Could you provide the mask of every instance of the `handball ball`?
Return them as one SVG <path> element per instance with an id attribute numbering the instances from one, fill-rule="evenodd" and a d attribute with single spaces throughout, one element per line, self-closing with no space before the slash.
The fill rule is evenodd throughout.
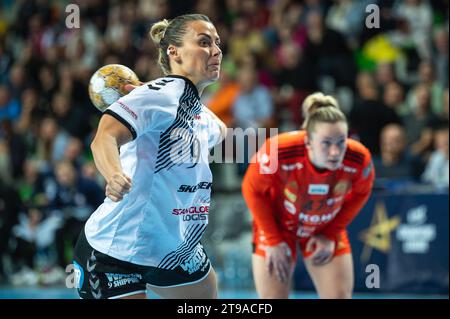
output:
<path id="1" fill-rule="evenodd" d="M 126 84 L 130 84 L 139 86 L 140 82 L 136 74 L 126 66 L 118 64 L 109 64 L 98 69 L 92 76 L 89 83 L 89 95 L 92 102 L 96 108 L 103 112 L 113 103 L 123 96 L 129 93 L 124 87 Z"/>

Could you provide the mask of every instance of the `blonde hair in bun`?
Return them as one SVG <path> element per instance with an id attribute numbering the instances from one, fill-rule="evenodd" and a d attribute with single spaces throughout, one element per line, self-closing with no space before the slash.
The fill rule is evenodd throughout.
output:
<path id="1" fill-rule="evenodd" d="M 304 129 L 310 134 L 314 131 L 316 124 L 320 122 L 331 123 L 341 122 L 348 123 L 345 114 L 341 111 L 338 103 L 336 99 L 329 95 L 325 95 L 319 91 L 308 96 L 304 101 L 302 105 L 302 109 L 304 120 L 302 127 Z"/>

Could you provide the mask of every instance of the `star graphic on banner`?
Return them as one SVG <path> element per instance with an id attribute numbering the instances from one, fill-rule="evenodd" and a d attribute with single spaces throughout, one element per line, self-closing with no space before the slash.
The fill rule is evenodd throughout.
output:
<path id="1" fill-rule="evenodd" d="M 399 226 L 400 222 L 400 216 L 398 215 L 389 218 L 383 201 L 378 201 L 376 204 L 370 227 L 362 231 L 359 235 L 360 240 L 364 242 L 364 247 L 360 258 L 362 262 L 367 262 L 370 258 L 373 248 L 385 253 L 389 252 L 391 248 L 391 232 Z"/>

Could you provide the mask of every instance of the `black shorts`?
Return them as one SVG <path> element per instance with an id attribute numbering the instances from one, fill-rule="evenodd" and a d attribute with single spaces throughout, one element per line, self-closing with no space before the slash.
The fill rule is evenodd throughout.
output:
<path id="1" fill-rule="evenodd" d="M 74 263 L 73 263 L 78 280 L 76 284 L 80 297 L 84 299 L 114 299 L 146 292 L 146 284 L 158 287 L 169 287 L 180 286 L 194 283 L 199 281 L 206 277 L 210 271 L 211 265 L 208 257 L 198 270 L 190 274 L 178 265 L 174 270 L 169 270 L 155 267 L 138 265 L 120 260 L 109 256 L 98 251 L 91 247 L 87 240 L 83 229 L 81 232 L 74 250 Z"/>

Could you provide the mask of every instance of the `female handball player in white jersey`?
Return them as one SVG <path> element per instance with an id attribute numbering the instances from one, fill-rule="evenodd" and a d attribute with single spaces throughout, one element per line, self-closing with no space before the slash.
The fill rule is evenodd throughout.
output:
<path id="1" fill-rule="evenodd" d="M 222 56 L 219 37 L 215 28 L 207 16 L 197 14 L 177 16 L 171 21 L 163 20 L 153 25 L 150 31 L 151 38 L 159 47 L 159 63 L 165 76 L 136 88 L 113 104 L 105 111 L 91 146 L 96 166 L 107 182 L 105 201 L 89 218 L 75 248 L 74 264 L 78 280 L 78 291 L 81 298 L 145 298 L 147 287 L 163 298 L 217 298 L 217 286 L 215 273 L 200 241 L 208 222 L 212 176 L 208 161 L 209 149 L 221 142 L 225 135 L 226 126 L 200 102 L 200 96 L 204 88 L 218 79 Z"/>

